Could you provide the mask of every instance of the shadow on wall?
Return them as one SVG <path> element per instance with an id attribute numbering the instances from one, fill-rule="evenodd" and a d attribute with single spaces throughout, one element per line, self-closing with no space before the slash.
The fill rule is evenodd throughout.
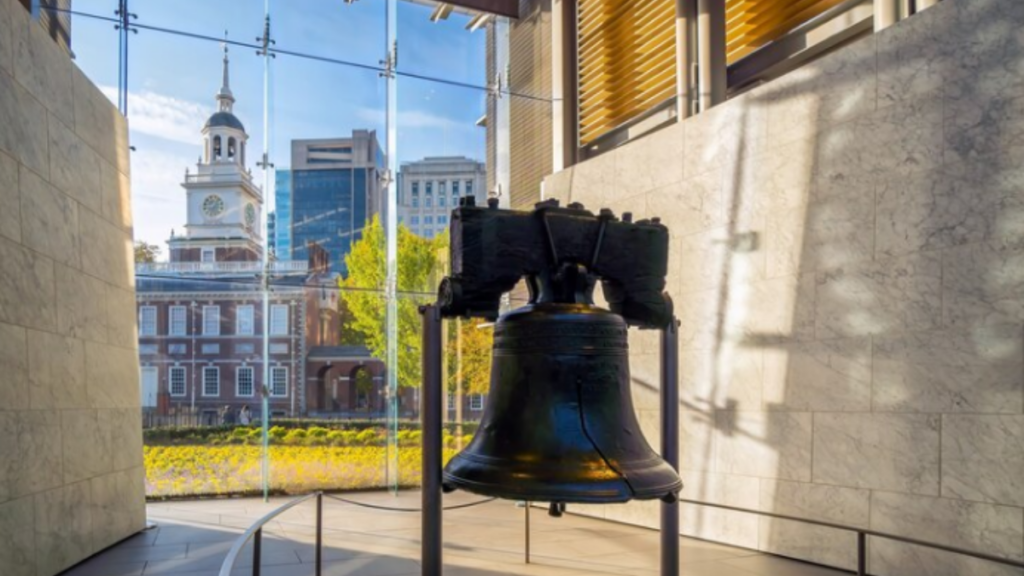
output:
<path id="1" fill-rule="evenodd" d="M 1003 459 L 1024 437 L 1022 378 L 1023 267 L 1024 175 L 1012 160 L 1024 142 L 1024 109 L 1020 99 L 1024 46 L 1016 32 L 1024 21 L 1024 7 L 1018 2 L 949 0 L 881 33 L 864 39 L 704 115 L 686 126 L 686 150 L 704 152 L 696 170 L 722 180 L 723 227 L 681 237 L 680 301 L 701 305 L 687 311 L 715 329 L 696 327 L 689 347 L 707 349 L 689 356 L 698 370 L 685 394 L 687 418 L 711 429 L 700 443 L 685 444 L 720 475 L 718 488 L 698 483 L 696 497 L 912 535 L 937 542 L 1022 557 L 1022 458 Z M 758 522 L 756 543 L 761 549 L 848 568 L 856 566 L 853 534 L 698 509 L 688 519 L 699 532 L 704 520 Z M 894 543 L 870 541 L 870 570 L 877 574 L 1018 574 L 1015 570 Z"/>
<path id="2" fill-rule="evenodd" d="M 1015 0 L 946 0 L 886 30 L 857 41 L 715 108 L 549 178 L 546 191 L 565 200 L 663 218 L 674 238 L 669 283 L 680 320 L 682 474 L 687 498 L 844 523 L 1017 558 L 1024 557 L 1024 299 L 1024 135 L 1024 37 L 1024 4 Z M 855 535 L 702 507 L 683 507 L 683 533 L 847 568 L 855 566 Z M 869 570 L 878 575 L 1006 575 L 1020 572 L 913 546 L 869 540 Z M 648 437 L 657 436 L 657 337 L 640 332 L 630 339 L 635 401 Z M 656 507 L 640 504 L 593 511 L 600 516 L 656 526 Z"/>

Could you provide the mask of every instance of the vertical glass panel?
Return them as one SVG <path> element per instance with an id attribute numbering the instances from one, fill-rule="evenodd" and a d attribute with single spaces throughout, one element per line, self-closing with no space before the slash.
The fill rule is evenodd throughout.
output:
<path id="1" fill-rule="evenodd" d="M 383 308 L 384 244 L 380 221 L 387 161 L 385 151 L 385 92 L 378 62 L 384 54 L 384 4 L 379 2 L 337 3 L 302 1 L 276 4 L 271 14 L 274 58 L 269 113 L 272 134 L 270 160 L 275 169 L 268 201 L 272 208 L 274 260 L 270 291 L 302 294 L 295 312 L 302 329 L 290 343 L 289 357 L 295 359 L 293 406 L 285 418 L 275 418 L 270 431 L 270 487 L 274 492 L 303 493 L 316 489 L 345 490 L 381 489 L 387 486 L 386 414 L 387 406 Z M 283 359 L 284 349 L 271 340 L 269 360 L 272 371 Z"/>
<path id="2" fill-rule="evenodd" d="M 289 310 L 303 299 L 285 292 L 273 294 L 266 309 L 261 281 L 264 246 L 265 176 L 260 161 L 264 138 L 264 68 L 252 41 L 263 31 L 263 7 L 261 2 L 211 3 L 194 0 L 171 3 L 148 0 L 134 0 L 130 6 L 138 32 L 129 36 L 127 117 L 130 129 L 134 230 L 140 253 L 136 267 L 136 289 L 140 319 L 149 306 L 156 310 L 156 330 L 140 334 L 140 377 L 144 400 L 145 456 L 150 496 L 263 493 L 266 471 L 261 423 L 292 408 L 287 383 L 282 394 L 270 396 L 265 410 L 262 392 L 271 387 L 265 372 L 265 315 L 283 306 L 286 314 L 277 316 L 275 339 L 286 339 L 299 330 L 298 317 Z"/>

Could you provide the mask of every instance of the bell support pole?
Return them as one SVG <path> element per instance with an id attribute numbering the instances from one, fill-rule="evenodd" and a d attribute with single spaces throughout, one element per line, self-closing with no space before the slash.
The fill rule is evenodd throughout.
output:
<path id="1" fill-rule="evenodd" d="M 420 307 L 422 318 L 422 367 L 423 383 L 421 397 L 422 434 L 421 499 L 421 564 L 423 576 L 440 576 L 443 570 L 442 547 L 442 385 L 442 321 L 439 308 L 434 304 Z"/>
<path id="2" fill-rule="evenodd" d="M 679 466 L 679 402 L 678 379 L 678 321 L 674 316 L 669 323 L 661 332 L 661 392 L 660 396 L 661 428 L 661 455 L 664 461 L 678 472 Z M 680 557 L 679 552 L 679 504 L 677 498 L 670 502 L 662 500 L 660 521 L 661 539 L 661 576 L 679 576 Z"/>

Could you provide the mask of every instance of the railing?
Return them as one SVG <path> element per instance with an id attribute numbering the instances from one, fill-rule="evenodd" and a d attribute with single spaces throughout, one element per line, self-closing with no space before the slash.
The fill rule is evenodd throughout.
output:
<path id="1" fill-rule="evenodd" d="M 315 575 L 320 576 L 322 569 L 322 510 L 323 492 L 316 492 L 292 500 L 264 516 L 251 526 L 237 539 L 229 550 L 219 572 L 219 576 L 231 576 L 236 561 L 246 544 L 251 540 L 253 541 L 253 557 L 252 576 L 260 576 L 261 566 L 262 531 L 264 526 L 284 512 L 300 504 L 315 498 L 316 502 L 315 566 Z"/>
<path id="2" fill-rule="evenodd" d="M 995 555 L 870 529 L 830 522 L 695 500 L 679 499 L 678 503 L 710 507 L 857 533 L 857 576 L 867 576 L 867 536 L 910 544 L 1024 569 L 1024 562 Z M 315 576 L 321 576 L 322 566 L 323 500 L 324 496 L 345 503 L 374 509 L 403 512 L 421 512 L 421 509 L 383 506 L 358 502 L 318 491 L 295 499 L 288 502 L 259 519 L 234 542 L 221 566 L 219 576 L 231 576 L 236 561 L 249 541 L 253 541 L 253 557 L 252 576 L 261 576 L 262 530 L 266 524 L 288 510 L 312 499 L 316 499 Z M 527 505 L 525 519 L 524 561 L 530 563 L 530 534 L 529 505 Z M 470 507 L 494 501 L 496 498 L 486 498 L 478 501 L 450 506 L 443 509 L 450 510 Z"/>
<path id="3" fill-rule="evenodd" d="M 230 173 L 219 174 L 215 173 L 195 174 L 186 174 L 186 183 L 228 183 L 237 182 L 240 180 L 251 184 L 252 176 L 247 172 L 243 172 L 235 173 Z M 233 160 L 219 160 L 223 162 L 233 162 Z"/>
<path id="4" fill-rule="evenodd" d="M 744 513 L 824 527 L 857 533 L 857 576 L 867 576 L 867 537 L 870 536 L 915 545 L 1019 568 L 1024 568 L 1024 562 L 990 554 L 922 540 L 880 531 L 835 523 L 726 505 L 685 499 L 679 499 L 680 503 L 710 507 Z"/>
<path id="5" fill-rule="evenodd" d="M 141 263 L 136 265 L 136 274 L 201 273 L 262 273 L 262 264 L 257 261 L 242 261 L 240 262 L 173 262 Z M 307 261 L 297 260 L 276 261 L 269 264 L 271 273 L 289 273 L 308 272 L 309 266 Z"/>

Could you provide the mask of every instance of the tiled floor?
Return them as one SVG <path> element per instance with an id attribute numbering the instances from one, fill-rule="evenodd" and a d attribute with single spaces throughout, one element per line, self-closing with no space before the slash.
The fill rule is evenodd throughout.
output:
<path id="1" fill-rule="evenodd" d="M 524 564 L 524 510 L 507 501 L 494 502 L 444 513 L 445 576 L 500 576 L 507 575 L 570 576 L 592 574 L 658 575 L 659 535 L 654 531 L 568 515 L 558 519 L 548 517 L 544 510 L 534 509 L 531 514 L 532 563 Z M 64 576 L 216 576 L 227 551 L 244 528 L 283 503 L 286 499 L 272 499 L 268 504 L 256 499 L 218 499 L 151 504 L 148 509 L 149 518 L 157 527 L 133 537 L 66 572 Z M 374 510 L 324 499 L 323 575 L 328 576 L 419 576 L 419 513 Z M 843 573 L 726 546 L 683 538 L 679 540 L 683 576 L 835 576 Z M 313 576 L 315 506 L 311 503 L 299 505 L 266 526 L 262 549 L 262 576 Z M 418 493 L 405 493 L 396 497 L 380 493 L 364 493 L 347 496 L 360 502 L 414 508 L 419 506 Z M 252 547 L 247 547 L 232 574 L 249 576 L 252 572 Z M 471 495 L 455 494 L 446 496 L 446 506 L 475 500 Z"/>

